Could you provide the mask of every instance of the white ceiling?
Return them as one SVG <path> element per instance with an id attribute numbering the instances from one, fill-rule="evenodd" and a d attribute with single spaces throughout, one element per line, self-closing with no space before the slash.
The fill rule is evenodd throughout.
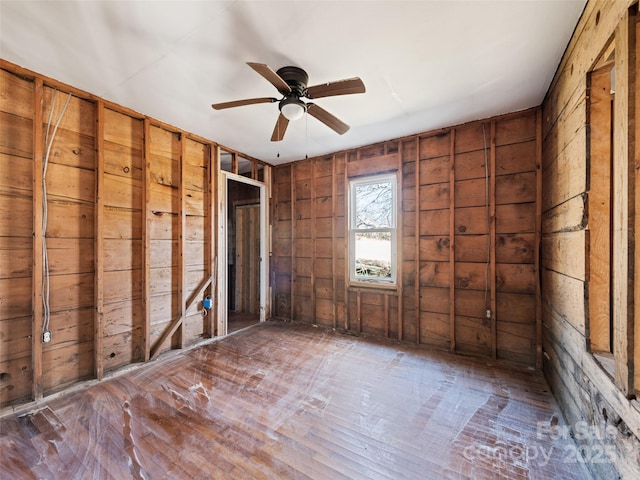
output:
<path id="1" fill-rule="evenodd" d="M 272 164 L 310 157 L 540 105 L 587 0 L 347 1 L 12 1 L 0 0 L 0 55 L 5 59 Z M 316 103 L 352 126 L 342 137 L 312 117 L 290 123 L 283 142 L 269 141 L 278 115 L 277 104 L 259 104 L 214 112 L 210 104 L 246 98 L 280 96 L 274 87 L 248 66 L 246 62 L 266 63 L 275 70 L 288 64 L 306 69 L 312 85 L 357 76 L 366 84 L 367 93 L 318 99 Z"/>

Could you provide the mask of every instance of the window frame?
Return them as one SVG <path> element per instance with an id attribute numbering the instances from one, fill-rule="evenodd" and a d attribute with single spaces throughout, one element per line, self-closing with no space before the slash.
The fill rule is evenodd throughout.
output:
<path id="1" fill-rule="evenodd" d="M 348 185 L 348 256 L 348 276 L 349 284 L 362 286 L 397 287 L 398 283 L 398 249 L 397 244 L 399 215 L 398 182 L 397 172 L 377 174 L 351 178 Z M 355 238 L 358 233 L 379 233 L 389 232 L 391 239 L 390 253 L 391 271 L 391 277 L 369 278 L 364 278 L 356 275 L 355 263 L 356 259 L 355 250 Z M 356 209 L 356 187 L 363 185 L 390 182 L 392 191 L 391 205 L 392 219 L 390 227 L 380 228 L 359 228 L 355 227 Z"/>

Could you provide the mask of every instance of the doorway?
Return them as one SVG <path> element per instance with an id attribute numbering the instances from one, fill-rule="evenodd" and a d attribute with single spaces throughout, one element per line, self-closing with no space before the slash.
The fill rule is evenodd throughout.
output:
<path id="1" fill-rule="evenodd" d="M 227 172 L 222 172 L 221 199 L 224 203 L 220 209 L 221 215 L 219 244 L 220 248 L 220 258 L 226 258 L 226 268 L 219 268 L 220 285 L 227 288 L 219 296 L 218 335 L 225 335 L 258 323 L 265 319 L 266 283 L 266 274 L 267 270 L 264 260 L 266 256 L 266 204 L 265 185 L 260 182 Z"/>

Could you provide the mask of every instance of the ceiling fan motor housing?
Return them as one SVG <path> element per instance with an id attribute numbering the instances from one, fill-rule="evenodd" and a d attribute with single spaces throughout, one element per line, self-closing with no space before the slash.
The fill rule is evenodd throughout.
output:
<path id="1" fill-rule="evenodd" d="M 286 66 L 277 70 L 277 74 L 290 86 L 292 92 L 279 92 L 286 96 L 292 94 L 297 98 L 304 96 L 308 81 L 308 75 L 302 68 L 291 66 Z"/>

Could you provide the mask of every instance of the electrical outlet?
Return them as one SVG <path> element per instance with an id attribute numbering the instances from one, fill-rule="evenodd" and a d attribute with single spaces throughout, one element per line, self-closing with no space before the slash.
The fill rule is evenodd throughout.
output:
<path id="1" fill-rule="evenodd" d="M 51 342 L 52 338 L 51 333 L 50 331 L 45 331 L 43 334 L 43 343 L 47 343 Z"/>
<path id="2" fill-rule="evenodd" d="M 489 309 L 487 309 L 486 312 L 486 318 L 489 319 L 491 318 L 492 314 L 491 310 Z"/>

